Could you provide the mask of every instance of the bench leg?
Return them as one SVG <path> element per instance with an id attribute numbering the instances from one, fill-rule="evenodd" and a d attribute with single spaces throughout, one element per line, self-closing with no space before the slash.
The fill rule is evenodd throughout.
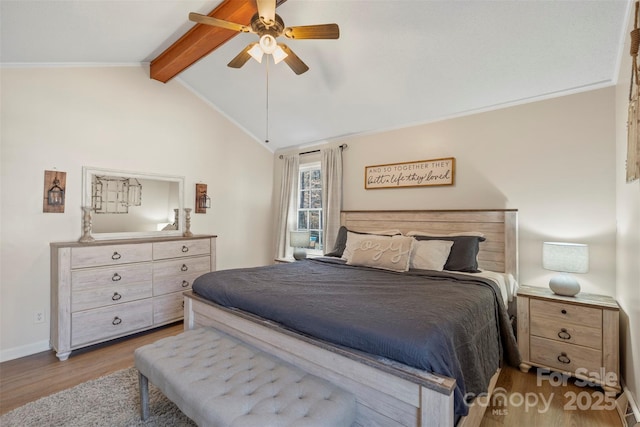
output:
<path id="1" fill-rule="evenodd" d="M 149 396 L 148 381 L 147 377 L 142 374 L 143 373 L 138 372 L 139 376 L 140 405 L 140 412 L 142 421 L 146 421 L 149 416 Z"/>

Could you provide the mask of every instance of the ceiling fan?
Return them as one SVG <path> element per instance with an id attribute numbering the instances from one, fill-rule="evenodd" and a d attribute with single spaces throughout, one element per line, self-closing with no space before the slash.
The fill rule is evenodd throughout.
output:
<path id="1" fill-rule="evenodd" d="M 263 54 L 271 54 L 276 64 L 283 60 L 297 75 L 306 72 L 309 68 L 288 46 L 282 43 L 277 43 L 276 38 L 282 35 L 290 39 L 339 39 L 339 27 L 336 23 L 303 26 L 285 27 L 284 22 L 280 16 L 275 13 L 276 0 L 256 0 L 258 12 L 252 18 L 249 26 L 239 24 L 193 12 L 189 14 L 189 19 L 194 22 L 218 27 L 245 33 L 255 33 L 260 37 L 259 42 L 251 43 L 227 64 L 231 68 L 240 68 L 252 57 L 261 63 Z"/>

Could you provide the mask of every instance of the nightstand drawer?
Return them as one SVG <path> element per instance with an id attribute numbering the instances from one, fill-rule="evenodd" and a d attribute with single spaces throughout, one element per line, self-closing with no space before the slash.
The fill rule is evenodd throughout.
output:
<path id="1" fill-rule="evenodd" d="M 530 328 L 530 335 L 547 338 L 555 341 L 579 345 L 599 350 L 602 348 L 602 329 L 598 328 L 586 327 L 568 322 L 564 322 L 542 315 L 537 311 L 531 313 Z"/>
<path id="2" fill-rule="evenodd" d="M 559 302 L 555 302 L 532 299 L 530 301 L 530 311 L 532 318 L 534 315 L 547 318 L 558 322 L 563 326 L 569 322 L 576 325 L 602 329 L 602 311 L 601 309 Z"/>
<path id="3" fill-rule="evenodd" d="M 602 351 L 570 344 L 561 343 L 551 340 L 532 336 L 530 340 L 531 362 L 553 368 L 565 372 L 576 372 L 577 369 L 593 372 L 598 371 L 602 365 Z"/>

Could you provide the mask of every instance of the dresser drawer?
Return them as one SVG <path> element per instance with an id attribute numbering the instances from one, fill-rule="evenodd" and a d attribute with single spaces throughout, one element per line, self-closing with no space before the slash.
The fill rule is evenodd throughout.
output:
<path id="1" fill-rule="evenodd" d="M 553 302 L 534 299 L 530 299 L 530 310 L 531 316 L 538 316 L 553 320 L 564 326 L 569 322 L 576 325 L 583 326 L 602 329 L 602 309 L 559 302 Z"/>
<path id="2" fill-rule="evenodd" d="M 150 299 L 138 301 L 130 302 L 109 307 L 74 313 L 71 316 L 72 331 L 71 338 L 71 345 L 74 347 L 93 342 L 98 342 L 107 338 L 121 336 L 133 331 L 149 327 L 153 324 L 153 306 Z"/>
<path id="3" fill-rule="evenodd" d="M 151 283 L 153 266 L 151 262 L 146 263 L 89 269 L 73 270 L 71 274 L 72 290 L 79 290 L 100 287 L 108 287 L 135 284 L 143 282 L 147 282 Z"/>
<path id="4" fill-rule="evenodd" d="M 536 311 L 531 313 L 530 328 L 530 335 L 548 338 L 560 342 L 575 344 L 600 350 L 602 347 L 602 329 L 578 325 L 570 322 L 546 317 Z"/>
<path id="5" fill-rule="evenodd" d="M 154 324 L 165 323 L 174 320 L 178 320 L 184 317 L 184 298 L 182 292 L 169 294 L 154 298 L 153 302 Z"/>
<path id="6" fill-rule="evenodd" d="M 193 283 L 196 278 L 203 274 L 203 272 L 194 272 L 192 273 L 184 274 L 177 276 L 170 276 L 160 277 L 155 280 L 153 284 L 153 295 L 161 295 L 176 292 L 190 290 Z"/>
<path id="7" fill-rule="evenodd" d="M 134 244 L 112 245 L 71 248 L 71 268 L 78 268 L 113 265 L 138 262 L 147 261 L 152 261 L 152 243 Z"/>
<path id="8" fill-rule="evenodd" d="M 209 254 L 211 247 L 210 239 L 195 239 L 193 240 L 185 240 L 161 242 L 153 243 L 153 256 L 154 260 L 173 258 L 180 257 Z"/>
<path id="9" fill-rule="evenodd" d="M 144 283 L 126 285 L 120 284 L 111 286 L 78 291 L 74 290 L 71 295 L 71 307 L 73 312 L 119 304 L 151 297 L 152 295 L 152 283 L 149 281 Z"/>
<path id="10" fill-rule="evenodd" d="M 530 344 L 531 362 L 556 369 L 565 372 L 575 372 L 579 369 L 581 371 L 586 369 L 590 372 L 597 372 L 602 366 L 602 351 L 571 344 L 557 342 L 552 340 L 532 336 L 530 339 Z"/>
<path id="11" fill-rule="evenodd" d="M 154 262 L 153 277 L 154 284 L 168 277 L 178 277 L 178 278 L 190 276 L 195 273 L 203 274 L 210 271 L 210 256 L 204 256 L 202 257 L 184 258 L 182 259 Z"/>

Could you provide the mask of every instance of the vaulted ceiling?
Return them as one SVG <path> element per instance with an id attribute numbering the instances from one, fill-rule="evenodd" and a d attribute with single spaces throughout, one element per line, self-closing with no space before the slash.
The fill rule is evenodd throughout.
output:
<path id="1" fill-rule="evenodd" d="M 286 40 L 287 45 L 311 68 L 305 74 L 297 75 L 283 63 L 249 61 L 239 70 L 225 65 L 252 41 L 257 41 L 257 35 L 223 30 L 229 40 L 175 77 L 260 142 L 272 150 L 333 140 L 346 136 L 398 128 L 615 84 L 626 34 L 626 25 L 632 4 L 629 0 L 578 1 L 508 0 L 503 1 L 461 0 L 426 1 L 412 0 L 283 0 L 277 10 L 287 26 L 336 23 L 341 27 L 339 40 Z M 187 19 L 190 11 L 209 15 L 222 1 L 184 0 L 4 0 L 0 2 L 0 60 L 3 66 L 126 65 L 153 62 L 152 71 L 159 70 L 160 55 L 196 25 Z M 229 7 L 246 4 L 255 9 L 254 0 L 230 0 Z M 179 47 L 182 55 L 193 56 L 193 46 Z M 231 22 L 253 12 L 224 15 Z"/>

